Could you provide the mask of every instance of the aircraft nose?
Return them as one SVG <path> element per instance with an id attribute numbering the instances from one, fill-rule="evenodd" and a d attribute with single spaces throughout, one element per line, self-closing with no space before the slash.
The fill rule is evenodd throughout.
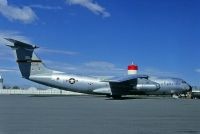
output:
<path id="1" fill-rule="evenodd" d="M 192 85 L 191 87 L 188 83 L 187 86 L 187 91 L 191 92 L 192 90 Z"/>
<path id="2" fill-rule="evenodd" d="M 187 90 L 191 92 L 192 90 L 192 86 L 189 85 L 189 90 Z"/>

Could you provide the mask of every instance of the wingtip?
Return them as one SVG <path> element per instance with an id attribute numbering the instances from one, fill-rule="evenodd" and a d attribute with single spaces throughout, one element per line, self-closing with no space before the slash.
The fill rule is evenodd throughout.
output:
<path id="1" fill-rule="evenodd" d="M 6 40 L 10 41 L 12 39 L 8 38 L 3 38 Z"/>
<path id="2" fill-rule="evenodd" d="M 6 40 L 10 42 L 15 43 L 16 41 L 16 40 L 9 38 L 3 38 Z"/>

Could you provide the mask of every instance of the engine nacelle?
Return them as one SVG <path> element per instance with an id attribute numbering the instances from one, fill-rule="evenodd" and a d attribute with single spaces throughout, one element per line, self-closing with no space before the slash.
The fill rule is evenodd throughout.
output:
<path id="1" fill-rule="evenodd" d="M 160 87 L 160 85 L 158 84 L 148 83 L 150 84 L 137 84 L 135 88 L 136 90 L 140 91 L 144 91 L 148 92 L 149 90 L 149 92 L 158 90 Z"/>

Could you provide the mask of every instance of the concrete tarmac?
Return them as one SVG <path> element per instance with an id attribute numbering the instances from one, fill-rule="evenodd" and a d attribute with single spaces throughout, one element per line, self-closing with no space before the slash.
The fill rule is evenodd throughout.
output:
<path id="1" fill-rule="evenodd" d="M 161 98 L 149 98 L 117 100 L 111 100 L 103 97 L 87 96 L 83 96 L 41 97 L 9 95 L 2 95 L 0 98 L 0 134 L 134 134 L 165 134 L 200 134 L 200 100 L 181 99 Z"/>

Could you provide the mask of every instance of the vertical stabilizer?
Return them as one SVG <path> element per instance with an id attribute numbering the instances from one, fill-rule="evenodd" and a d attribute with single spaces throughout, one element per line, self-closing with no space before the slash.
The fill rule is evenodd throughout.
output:
<path id="1" fill-rule="evenodd" d="M 44 64 L 42 62 L 37 56 L 34 52 L 35 49 L 39 47 L 32 45 L 19 41 L 12 39 L 10 39 L 6 38 L 6 39 L 14 44 L 14 46 L 9 45 L 7 45 L 13 49 L 16 56 L 16 62 L 17 62 L 21 73 L 23 78 L 29 79 L 30 75 L 34 75 L 41 74 L 51 73 L 52 71 L 50 69 L 46 68 Z"/>

